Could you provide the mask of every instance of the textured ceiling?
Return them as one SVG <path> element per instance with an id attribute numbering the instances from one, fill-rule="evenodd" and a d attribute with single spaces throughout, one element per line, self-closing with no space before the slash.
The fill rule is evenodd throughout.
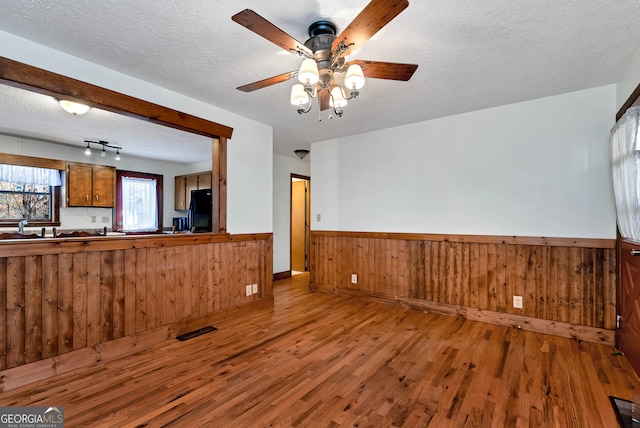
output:
<path id="1" fill-rule="evenodd" d="M 306 147 L 312 142 L 608 84 L 615 83 L 640 41 L 640 2 L 636 0 L 545 0 L 529 1 L 495 0 L 485 1 L 453 0 L 411 1 L 409 7 L 349 58 L 419 64 L 418 69 L 409 82 L 368 79 L 359 98 L 348 105 L 342 118 L 329 119 L 326 111 L 320 123 L 316 107 L 307 115 L 299 116 L 288 101 L 292 81 L 249 93 L 237 91 L 238 86 L 297 69 L 301 60 L 232 21 L 231 16 L 245 8 L 250 8 L 301 42 L 306 41 L 308 25 L 320 18 L 331 18 L 341 31 L 367 4 L 367 0 L 341 0 L 278 2 L 175 0 L 134 1 L 104 0 L 97 2 L 61 0 L 14 0 L 2 3 L 0 29 L 167 88 L 272 126 L 274 130 L 274 152 L 292 156 L 293 149 Z"/>

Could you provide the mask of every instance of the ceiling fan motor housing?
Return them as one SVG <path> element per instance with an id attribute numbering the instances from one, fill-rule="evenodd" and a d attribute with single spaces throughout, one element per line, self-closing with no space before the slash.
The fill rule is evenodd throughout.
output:
<path id="1" fill-rule="evenodd" d="M 313 52 L 313 58 L 317 63 L 319 72 L 321 76 L 321 80 L 327 79 L 331 79 L 333 75 L 333 69 L 331 68 L 332 48 L 332 44 L 336 37 L 337 29 L 336 25 L 330 21 L 326 20 L 321 20 L 313 23 L 309 26 L 308 31 L 310 38 L 305 42 L 305 46 Z"/>
<path id="2" fill-rule="evenodd" d="M 319 35 L 323 35 L 330 34 L 334 36 L 337 34 L 337 26 L 332 22 L 328 20 L 320 20 L 311 24 L 308 28 L 308 34 L 310 38 L 312 38 Z"/>

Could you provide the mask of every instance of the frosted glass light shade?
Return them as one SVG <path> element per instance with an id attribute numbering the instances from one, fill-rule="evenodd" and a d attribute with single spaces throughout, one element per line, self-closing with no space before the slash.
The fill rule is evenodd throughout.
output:
<path id="1" fill-rule="evenodd" d="M 83 104 L 78 103 L 67 100 L 58 100 L 58 102 L 63 109 L 68 112 L 75 115 L 81 115 L 86 113 L 89 111 L 90 107 Z"/>
<path id="2" fill-rule="evenodd" d="M 303 84 L 308 85 L 312 85 L 318 82 L 319 78 L 319 74 L 316 62 L 310 58 L 305 58 L 302 63 L 298 73 L 298 80 Z"/>
<path id="3" fill-rule="evenodd" d="M 304 85 L 299 83 L 300 84 L 295 84 L 292 88 L 290 101 L 292 105 L 299 106 L 309 103 L 309 97 L 304 88 Z"/>
<path id="4" fill-rule="evenodd" d="M 330 106 L 336 108 L 341 108 L 347 106 L 347 101 L 344 97 L 342 90 L 339 86 L 334 86 L 331 90 L 331 96 L 329 99 Z"/>
<path id="5" fill-rule="evenodd" d="M 364 75 L 361 67 L 357 64 L 351 64 L 348 69 L 345 78 L 345 86 L 350 90 L 354 90 L 352 89 L 358 90 L 364 86 L 365 82 Z"/>

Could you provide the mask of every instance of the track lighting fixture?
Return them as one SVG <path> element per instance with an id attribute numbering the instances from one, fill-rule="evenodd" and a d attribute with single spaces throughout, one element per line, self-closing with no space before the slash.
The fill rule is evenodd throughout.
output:
<path id="1" fill-rule="evenodd" d="M 100 140 L 96 141 L 92 140 L 83 140 L 87 144 L 84 153 L 88 156 L 92 154 L 90 144 L 96 144 L 102 146 L 101 153 L 100 151 L 100 156 L 104 158 L 107 154 L 106 148 L 116 149 L 115 160 L 117 161 L 121 160 L 120 151 L 123 147 L 113 145 L 106 141 Z"/>

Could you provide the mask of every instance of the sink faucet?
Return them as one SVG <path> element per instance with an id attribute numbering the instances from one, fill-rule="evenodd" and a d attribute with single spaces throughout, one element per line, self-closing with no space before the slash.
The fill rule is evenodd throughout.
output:
<path id="1" fill-rule="evenodd" d="M 23 234 L 24 232 L 24 226 L 28 224 L 28 220 L 24 219 L 26 220 L 21 220 L 18 224 L 18 233 Z"/>

